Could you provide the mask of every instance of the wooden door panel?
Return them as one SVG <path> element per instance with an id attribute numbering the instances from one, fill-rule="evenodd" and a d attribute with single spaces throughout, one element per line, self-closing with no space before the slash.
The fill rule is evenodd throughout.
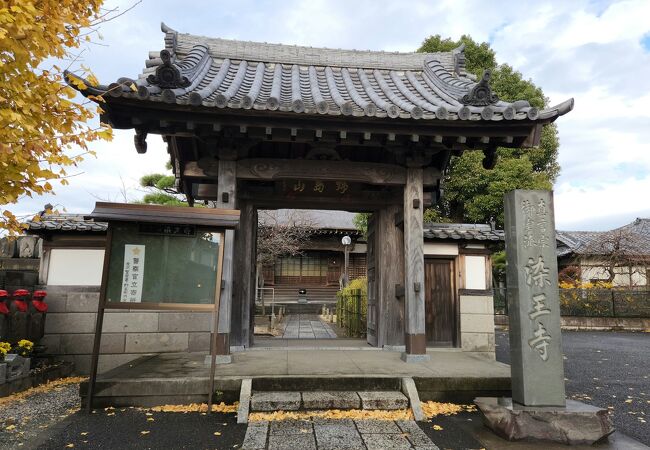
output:
<path id="1" fill-rule="evenodd" d="M 456 328 L 457 330 L 455 291 L 453 274 L 454 264 L 453 260 L 439 259 L 430 259 L 425 261 L 425 316 L 426 336 L 428 345 L 437 346 L 454 346 L 456 342 Z"/>

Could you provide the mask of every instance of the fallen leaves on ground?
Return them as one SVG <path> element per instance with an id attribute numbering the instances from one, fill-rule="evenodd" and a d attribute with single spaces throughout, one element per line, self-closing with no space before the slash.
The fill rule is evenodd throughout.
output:
<path id="1" fill-rule="evenodd" d="M 444 428 L 438 425 L 433 425 L 432 428 L 436 431 L 442 431 L 443 429 Z"/>
<path id="2" fill-rule="evenodd" d="M 308 420 L 316 418 L 331 419 L 382 420 L 392 421 L 399 420 L 412 420 L 413 416 L 410 409 L 394 410 L 389 411 L 385 410 L 344 410 L 332 409 L 334 410 L 314 411 L 286 411 L 264 412 L 257 412 L 249 414 L 249 422 L 270 421 L 299 420 Z"/>
<path id="3" fill-rule="evenodd" d="M 17 401 L 24 401 L 26 397 L 39 393 L 43 393 L 51 391 L 66 385 L 80 383 L 88 379 L 86 377 L 67 377 L 48 382 L 35 387 L 30 388 L 24 391 L 12 394 L 6 397 L 0 398 L 0 406 Z"/>
<path id="4" fill-rule="evenodd" d="M 436 402 L 432 401 L 426 402 L 421 402 L 422 409 L 424 414 L 427 418 L 431 418 L 440 415 L 454 415 L 460 412 L 466 411 L 469 412 L 474 412 L 477 410 L 475 405 L 464 405 L 460 404 Z"/>
<path id="5" fill-rule="evenodd" d="M 176 412 L 181 413 L 198 412 L 205 413 L 208 409 L 207 403 L 192 403 L 185 405 L 163 405 L 150 408 L 148 410 L 156 412 Z M 221 403 L 212 405 L 212 412 L 231 413 L 237 412 L 238 406 L 238 402 L 231 404 L 226 404 L 222 401 Z M 147 410 L 144 408 L 139 408 L 142 410 Z"/>

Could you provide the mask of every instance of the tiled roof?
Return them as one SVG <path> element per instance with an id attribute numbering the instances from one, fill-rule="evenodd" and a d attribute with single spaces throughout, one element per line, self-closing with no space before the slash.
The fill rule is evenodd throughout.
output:
<path id="1" fill-rule="evenodd" d="M 497 242 L 505 239 L 503 230 L 492 229 L 491 225 L 481 224 L 469 224 L 447 223 L 437 223 L 433 224 L 425 224 L 424 229 L 424 240 L 456 240 L 479 241 L 492 241 Z"/>
<path id="2" fill-rule="evenodd" d="M 557 238 L 560 245 L 558 245 L 558 256 L 566 256 L 571 254 L 580 255 L 588 255 L 609 254 L 612 250 L 612 246 L 616 245 L 623 253 L 632 256 L 637 255 L 642 255 L 646 256 L 650 255 L 650 219 L 637 218 L 634 222 L 612 230 L 599 232 L 595 231 L 557 231 Z"/>
<path id="3" fill-rule="evenodd" d="M 267 110 L 317 115 L 373 116 L 377 117 L 452 120 L 550 120 L 571 110 L 573 106 L 573 99 L 541 111 L 524 101 L 510 103 L 501 101 L 489 90 L 489 72 L 477 83 L 465 72 L 463 48 L 441 53 L 404 53 L 316 48 L 220 39 L 179 33 L 163 24 L 162 29 L 165 34 L 165 49 L 160 52 L 150 52 L 143 71 L 136 79 L 121 78 L 114 84 L 93 86 L 84 79 L 87 88 L 81 89 L 84 94 L 100 95 L 107 93 L 111 96 L 198 107 Z M 69 83 L 79 89 L 79 85 L 69 81 L 75 76 L 67 74 Z"/>
<path id="4" fill-rule="evenodd" d="M 305 210 L 297 209 L 295 210 L 283 209 L 271 211 L 260 211 L 259 216 L 260 226 L 275 224 L 288 224 L 296 221 L 306 224 L 314 228 L 312 234 L 319 234 L 323 235 L 328 234 L 342 235 L 347 234 L 357 236 L 362 234 L 354 224 L 353 219 L 356 214 L 345 211 L 317 210 Z"/>
<path id="5" fill-rule="evenodd" d="M 44 215 L 40 221 L 26 221 L 28 231 L 36 232 L 41 231 L 65 231 L 88 232 L 106 232 L 108 225 L 106 222 L 96 222 L 92 220 L 88 220 L 79 215 Z"/>

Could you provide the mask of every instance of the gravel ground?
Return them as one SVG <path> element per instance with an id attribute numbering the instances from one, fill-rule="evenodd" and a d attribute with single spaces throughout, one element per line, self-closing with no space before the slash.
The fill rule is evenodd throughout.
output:
<path id="1" fill-rule="evenodd" d="M 650 446 L 650 333 L 564 331 L 562 335 L 565 360 L 566 391 L 569 398 L 612 410 L 614 423 L 617 430 Z M 497 360 L 507 363 L 510 361 L 508 333 L 498 331 L 496 336 Z"/>
<path id="2" fill-rule="evenodd" d="M 0 449 L 13 449 L 23 447 L 40 433 L 63 419 L 78 410 L 80 405 L 79 396 L 79 383 L 45 386 L 40 386 L 35 389 L 16 394 L 0 400 Z"/>

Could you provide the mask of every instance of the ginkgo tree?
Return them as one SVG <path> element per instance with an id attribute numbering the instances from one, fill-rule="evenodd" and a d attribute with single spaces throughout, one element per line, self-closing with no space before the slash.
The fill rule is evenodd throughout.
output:
<path id="1" fill-rule="evenodd" d="M 96 105 L 86 99 L 78 100 L 75 91 L 64 82 L 64 69 L 74 69 L 79 56 L 75 52 L 95 33 L 97 25 L 105 20 L 110 11 L 101 10 L 102 0 L 2 0 L 0 7 L 0 232 L 18 233 L 21 229 L 20 221 L 9 208 L 23 198 L 53 192 L 53 183 L 67 184 L 68 169 L 77 165 L 86 154 L 94 154 L 89 145 L 92 141 L 112 139 L 111 129 L 92 120 L 100 111 Z M 88 80 L 95 80 L 87 73 L 82 73 Z"/>

